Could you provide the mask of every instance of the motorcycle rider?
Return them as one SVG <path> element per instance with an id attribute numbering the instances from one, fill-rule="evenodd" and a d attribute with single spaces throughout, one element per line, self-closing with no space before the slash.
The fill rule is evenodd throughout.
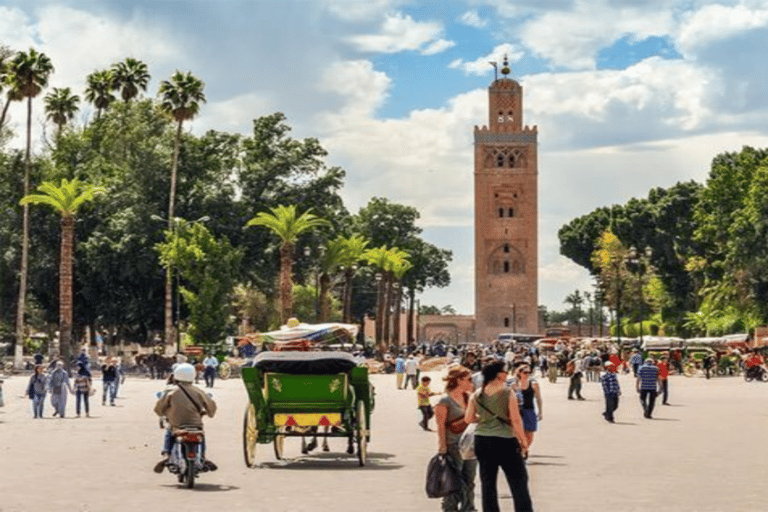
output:
<path id="1" fill-rule="evenodd" d="M 173 433 L 185 427 L 195 427 L 201 430 L 203 429 L 202 415 L 214 416 L 217 409 L 216 403 L 205 392 L 193 385 L 195 374 L 195 369 L 191 364 L 181 363 L 174 369 L 173 374 L 175 387 L 168 392 L 162 395 L 155 405 L 154 411 L 159 416 L 167 418 L 170 428 L 166 430 L 162 455 L 166 457 L 154 466 L 154 472 L 161 473 L 167 464 L 175 441 Z M 212 471 L 217 469 L 216 465 L 209 460 L 205 459 L 205 441 L 203 437 L 203 443 L 201 447 L 201 455 L 208 470 Z"/>
<path id="2" fill-rule="evenodd" d="M 759 354 L 758 350 L 755 349 L 751 355 L 745 360 L 746 371 L 748 374 L 752 374 L 756 378 L 760 376 L 764 363 L 763 357 Z"/>

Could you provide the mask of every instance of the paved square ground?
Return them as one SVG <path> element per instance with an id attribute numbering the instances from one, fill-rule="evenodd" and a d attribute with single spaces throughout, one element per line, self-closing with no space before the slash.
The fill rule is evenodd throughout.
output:
<path id="1" fill-rule="evenodd" d="M 161 433 L 152 409 L 161 382 L 129 377 L 115 407 L 101 406 L 99 394 L 92 403 L 92 418 L 74 418 L 74 398 L 69 398 L 67 419 L 52 419 L 48 401 L 43 420 L 32 420 L 30 401 L 22 396 L 28 377 L 10 377 L 4 384 L 7 407 L 0 409 L 0 512 L 83 511 L 103 512 L 173 510 L 192 511 L 415 511 L 440 510 L 439 500 L 427 500 L 424 491 L 425 467 L 437 446 L 435 434 L 420 430 L 414 391 L 396 391 L 393 375 L 375 375 L 376 396 L 369 465 L 360 469 L 355 457 L 344 454 L 345 440 L 331 440 L 331 452 L 301 456 L 297 439 L 286 441 L 286 461 L 276 461 L 270 445 L 258 445 L 261 468 L 247 469 L 242 458 L 242 431 L 246 395 L 240 380 L 218 381 L 214 390 L 220 411 L 208 424 L 209 455 L 221 470 L 202 475 L 195 490 L 181 489 L 170 474 L 157 475 L 150 470 L 159 457 Z M 620 377 L 623 394 L 614 426 L 602 419 L 603 397 L 598 383 L 584 383 L 585 402 L 567 401 L 567 379 L 541 381 L 545 412 L 529 460 L 530 487 L 536 511 L 662 511 L 731 512 L 768 510 L 764 489 L 768 470 L 766 383 L 747 383 L 741 378 L 671 377 L 669 407 L 658 405 L 652 421 L 643 418 L 632 378 Z M 513 510 L 506 483 L 499 481 L 504 510 Z M 440 374 L 433 374 L 433 391 L 441 388 Z"/>

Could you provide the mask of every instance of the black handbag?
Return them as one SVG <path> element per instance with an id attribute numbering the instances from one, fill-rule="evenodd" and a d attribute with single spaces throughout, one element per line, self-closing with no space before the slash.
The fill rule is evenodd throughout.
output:
<path id="1" fill-rule="evenodd" d="M 441 498 L 459 491 L 461 485 L 457 471 L 446 454 L 436 454 L 430 461 L 428 465 L 426 479 L 426 493 L 429 498 Z"/>

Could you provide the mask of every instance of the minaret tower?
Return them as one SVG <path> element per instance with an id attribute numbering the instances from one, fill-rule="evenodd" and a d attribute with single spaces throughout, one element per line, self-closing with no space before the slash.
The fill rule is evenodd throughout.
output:
<path id="1" fill-rule="evenodd" d="M 511 72 L 506 55 L 500 77 L 489 86 L 489 126 L 475 127 L 475 169 L 474 174 L 475 196 L 475 306 L 476 328 L 475 339 L 479 342 L 491 342 L 501 333 L 512 332 L 533 334 L 538 332 L 537 199 L 537 127 L 523 126 L 523 92 L 520 83 L 508 77 Z"/>

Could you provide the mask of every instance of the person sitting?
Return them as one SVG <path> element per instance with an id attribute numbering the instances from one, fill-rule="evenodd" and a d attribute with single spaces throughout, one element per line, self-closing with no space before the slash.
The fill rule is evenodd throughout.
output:
<path id="1" fill-rule="evenodd" d="M 168 392 L 162 395 L 155 405 L 154 411 L 158 416 L 167 418 L 170 428 L 166 430 L 162 455 L 166 457 L 154 466 L 154 472 L 161 473 L 168 462 L 174 441 L 174 432 L 186 428 L 192 427 L 203 430 L 203 423 L 202 416 L 207 415 L 212 418 L 215 414 L 217 409 L 216 403 L 205 392 L 193 385 L 195 374 L 195 369 L 191 364 L 182 363 L 175 368 L 173 374 L 175 387 Z M 205 459 L 205 440 L 203 439 L 201 454 L 206 468 L 212 471 L 218 469 L 214 463 Z"/>

